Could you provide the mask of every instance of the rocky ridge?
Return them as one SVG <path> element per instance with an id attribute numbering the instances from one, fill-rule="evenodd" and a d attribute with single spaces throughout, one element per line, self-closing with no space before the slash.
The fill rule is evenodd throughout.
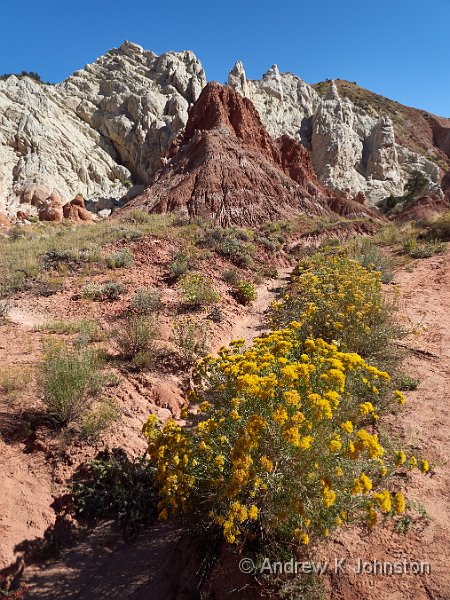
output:
<path id="1" fill-rule="evenodd" d="M 364 193 L 371 205 L 390 194 L 401 195 L 408 177 L 414 169 L 422 171 L 429 179 L 429 193 L 440 195 L 440 179 L 442 175 L 437 164 L 397 143 L 393 122 L 388 116 L 370 113 L 354 103 L 348 98 L 341 96 L 333 81 L 322 98 L 313 87 L 291 73 L 280 73 L 276 65 L 272 66 L 260 80 L 248 80 L 242 62 L 237 62 L 229 74 L 228 83 L 253 102 L 271 135 L 278 136 L 287 133 L 310 149 L 313 165 L 321 183 L 331 189 L 351 194 Z"/>
<path id="2" fill-rule="evenodd" d="M 35 214 L 34 208 L 26 201 L 34 187 L 43 185 L 66 200 L 79 193 L 89 200 L 87 206 L 108 214 L 118 203 L 119 199 L 129 199 L 141 192 L 151 182 L 165 160 L 173 141 L 186 125 L 190 108 L 206 84 L 206 77 L 200 62 L 192 52 L 168 52 L 159 56 L 131 42 L 124 42 L 119 48 L 111 50 L 61 83 L 54 85 L 43 84 L 26 77 L 11 76 L 0 82 L 0 210 L 15 218 L 17 211 Z M 428 194 L 441 196 L 440 182 L 449 153 L 449 121 L 433 115 L 420 116 L 421 126 L 432 139 L 412 150 L 411 137 L 399 135 L 399 125 L 381 110 L 376 110 L 342 94 L 342 86 L 330 83 L 324 93 L 319 94 L 315 88 L 291 73 L 280 73 L 275 65 L 259 80 L 248 80 L 243 67 L 239 61 L 229 73 L 228 84 L 252 102 L 269 134 L 275 139 L 286 133 L 311 151 L 312 164 L 321 184 L 350 198 L 363 193 L 371 205 L 390 194 L 401 195 L 410 173 L 415 170 L 425 173 L 429 181 Z M 404 130 L 421 111 L 404 107 Z"/>

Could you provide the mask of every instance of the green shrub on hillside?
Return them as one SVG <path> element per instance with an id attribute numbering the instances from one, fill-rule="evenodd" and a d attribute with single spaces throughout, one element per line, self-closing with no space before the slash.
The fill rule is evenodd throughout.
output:
<path id="1" fill-rule="evenodd" d="M 147 318 L 141 315 L 130 315 L 112 331 L 112 338 L 122 358 L 130 362 L 135 369 L 144 369 L 152 365 L 155 359 L 156 349 L 156 331 L 150 324 Z"/>
<path id="2" fill-rule="evenodd" d="M 127 538 L 135 534 L 153 521 L 157 514 L 157 494 L 155 486 L 155 469 L 146 458 L 129 459 L 123 450 L 116 449 L 88 463 L 83 474 L 73 485 L 73 492 L 78 516 L 92 522 L 111 518 L 115 520 Z"/>
<path id="3" fill-rule="evenodd" d="M 134 262 L 134 257 L 132 252 L 128 249 L 123 249 L 113 253 L 105 259 L 107 265 L 110 269 L 114 269 L 125 268 L 132 266 Z"/>
<path id="4" fill-rule="evenodd" d="M 94 402 L 100 396 L 105 380 L 101 370 L 101 365 L 97 351 L 85 348 L 71 348 L 64 342 L 49 342 L 46 347 L 44 356 L 39 368 L 39 382 L 44 404 L 46 405 L 49 416 L 57 427 L 61 427 L 73 422 L 79 422 L 82 418 L 92 407 Z"/>
<path id="5" fill-rule="evenodd" d="M 216 303 L 219 299 L 219 294 L 214 290 L 210 277 L 195 273 L 191 273 L 182 277 L 180 281 L 180 291 L 185 304 L 194 308 L 198 308 Z"/>
<path id="6" fill-rule="evenodd" d="M 233 291 L 233 294 L 236 300 L 241 304 L 245 306 L 249 304 L 257 299 L 257 293 L 254 284 L 250 282 L 246 281 L 239 281 L 236 285 Z"/>
<path id="7" fill-rule="evenodd" d="M 142 315 L 149 315 L 160 310 L 162 307 L 161 295 L 157 288 L 147 287 L 137 291 L 131 302 L 131 307 L 132 311 Z"/>

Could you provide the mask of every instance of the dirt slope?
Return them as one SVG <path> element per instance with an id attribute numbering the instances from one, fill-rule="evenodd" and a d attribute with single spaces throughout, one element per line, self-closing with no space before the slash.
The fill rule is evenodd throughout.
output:
<path id="1" fill-rule="evenodd" d="M 450 386 L 450 263 L 447 255 L 419 261 L 413 271 L 402 271 L 395 277 L 401 291 L 400 310 L 406 324 L 416 331 L 404 341 L 412 350 L 405 361 L 404 370 L 420 380 L 418 390 L 407 393 L 407 406 L 400 419 L 391 418 L 390 429 L 400 434 L 405 446 L 420 450 L 435 466 L 435 473 L 425 477 L 417 473 L 399 484 L 409 498 L 424 506 L 432 519 L 417 522 L 417 527 L 404 534 L 394 532 L 389 528 L 376 528 L 368 535 L 363 532 L 347 531 L 332 541 L 327 552 L 328 558 L 346 558 L 348 573 L 342 577 L 330 576 L 329 595 L 330 600 L 444 600 L 450 599 L 450 576 L 448 568 L 450 552 L 450 472 L 448 468 L 448 458 L 450 454 L 450 408 L 448 398 Z M 397 561 L 423 561 L 430 564 L 431 575 L 356 575 L 352 571 L 359 557 L 364 560 Z"/>
<path id="2" fill-rule="evenodd" d="M 362 530 L 349 529 L 332 539 L 322 554 L 322 559 L 346 558 L 347 573 L 339 576 L 330 575 L 327 581 L 328 600 L 431 600 L 448 600 L 450 596 L 450 577 L 447 566 L 450 549 L 450 473 L 446 465 L 450 450 L 450 411 L 445 394 L 450 387 L 450 265 L 447 255 L 418 261 L 413 271 L 400 271 L 395 279 L 401 289 L 400 312 L 406 324 L 415 331 L 404 341 L 411 350 L 404 365 L 405 370 L 420 379 L 418 390 L 407 394 L 408 404 L 400 419 L 392 417 L 389 427 L 403 437 L 405 446 L 420 449 L 435 466 L 435 473 L 426 477 L 416 474 L 398 484 L 407 491 L 409 498 L 424 505 L 431 518 L 418 521 L 415 528 L 403 533 L 394 532 L 390 527 L 378 527 L 369 534 Z M 182 533 L 174 527 L 164 525 L 163 529 L 159 526 L 142 535 L 130 546 L 125 546 L 119 538 L 100 529 L 69 553 L 64 561 L 29 571 L 28 581 L 33 585 L 27 597 L 43 599 L 57 598 L 62 588 L 66 598 L 152 598 L 156 592 L 161 599 L 197 597 L 192 587 L 192 549 L 184 545 Z M 352 572 L 358 559 L 383 561 L 408 560 L 424 561 L 431 565 L 431 575 L 357 575 Z M 231 337 L 242 336 L 249 340 L 259 333 L 258 323 L 273 297 L 269 287 L 265 292 L 260 289 L 260 302 L 254 309 L 254 314 L 236 322 Z M 169 555 L 174 557 L 174 570 L 169 573 L 163 563 Z M 288 275 L 283 270 L 279 280 L 270 283 L 278 284 Z M 126 556 L 136 557 L 140 562 L 127 560 Z"/>

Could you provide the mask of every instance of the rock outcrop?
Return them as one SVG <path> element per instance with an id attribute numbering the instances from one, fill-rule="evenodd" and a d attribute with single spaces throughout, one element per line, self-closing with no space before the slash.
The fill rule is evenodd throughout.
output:
<path id="1" fill-rule="evenodd" d="M 128 211 L 136 207 L 144 208 L 150 212 L 162 212 L 177 211 L 190 216 L 207 216 L 219 225 L 225 226 L 233 224 L 253 226 L 268 220 L 287 218 L 299 213 L 305 213 L 310 215 L 333 214 L 328 203 L 333 199 L 337 210 L 340 204 L 318 181 L 311 163 L 308 150 L 286 134 L 275 140 L 268 134 L 253 104 L 230 87 L 213 82 L 208 84 L 191 110 L 185 132 L 174 144 L 167 163 L 156 176 L 154 181 L 142 195 L 134 199 L 124 210 Z M 352 210 L 359 216 L 368 214 L 368 209 L 355 202 Z"/>
<path id="2" fill-rule="evenodd" d="M 14 215 L 20 209 L 21 199 L 29 194 L 29 188 L 43 185 L 62 197 L 74 197 L 78 192 L 91 199 L 121 198 L 133 182 L 147 183 L 160 165 L 160 160 L 177 134 L 186 124 L 189 106 L 196 100 L 206 82 L 202 67 L 192 52 L 171 52 L 158 56 L 126 41 L 121 47 L 110 51 L 60 84 L 46 85 L 25 77 L 11 76 L 0 84 L 0 209 Z"/>
<path id="3" fill-rule="evenodd" d="M 336 191 L 347 191 L 352 195 L 363 193 L 371 205 L 390 194 L 401 195 L 410 174 L 417 169 L 426 174 L 430 182 L 429 191 L 439 195 L 440 170 L 435 163 L 397 144 L 393 124 L 390 118 L 383 115 L 370 114 L 346 98 L 341 98 L 335 83 L 331 83 L 325 96 L 321 99 L 314 88 L 290 73 L 280 73 L 275 65 L 258 81 L 247 80 L 242 63 L 238 62 L 230 72 L 228 83 L 254 103 L 266 128 L 274 137 L 287 133 L 310 149 L 313 165 L 321 183 Z"/>
<path id="4" fill-rule="evenodd" d="M 69 220 L 75 223 L 90 223 L 94 220 L 91 212 L 86 209 L 84 199 L 81 195 L 77 195 L 73 200 L 67 203 L 63 207 L 63 214 L 64 218 Z"/>

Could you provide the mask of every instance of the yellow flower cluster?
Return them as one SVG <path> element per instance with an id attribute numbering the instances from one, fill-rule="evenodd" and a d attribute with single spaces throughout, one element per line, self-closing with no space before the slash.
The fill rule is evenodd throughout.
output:
<path id="1" fill-rule="evenodd" d="M 366 363 L 358 354 L 344 352 L 336 345 L 319 338 L 302 340 L 302 324 L 297 321 L 285 328 L 256 339 L 251 347 L 245 349 L 244 340 L 237 340 L 214 356 L 205 357 L 195 373 L 195 385 L 189 396 L 193 409 L 186 428 L 169 420 L 160 432 L 154 417 L 150 417 L 144 427 L 150 457 L 156 466 L 160 497 L 159 509 L 161 519 L 180 511 L 197 512 L 219 526 L 229 544 L 237 542 L 249 532 L 281 536 L 307 545 L 312 537 L 327 535 L 348 520 L 348 513 L 355 519 L 369 517 L 369 522 L 375 523 L 378 512 L 393 514 L 405 508 L 398 493 L 392 498 L 387 490 L 378 491 L 380 483 L 386 475 L 407 460 L 402 452 L 392 455 L 383 448 L 375 431 L 373 415 L 382 411 L 381 392 L 389 380 L 388 374 Z M 419 467 L 425 472 L 430 466 L 423 460 Z"/>
<path id="2" fill-rule="evenodd" d="M 343 348 L 351 349 L 364 355 L 373 353 L 384 348 L 388 339 L 388 330 L 385 326 L 389 320 L 389 308 L 382 293 L 381 274 L 377 271 L 363 267 L 359 262 L 349 257 L 344 249 L 338 252 L 322 251 L 301 261 L 295 271 L 292 284 L 284 298 L 273 304 L 271 322 L 276 327 L 285 326 L 294 319 L 302 322 L 301 329 L 304 336 L 320 337 L 328 341 L 337 340 Z"/>

